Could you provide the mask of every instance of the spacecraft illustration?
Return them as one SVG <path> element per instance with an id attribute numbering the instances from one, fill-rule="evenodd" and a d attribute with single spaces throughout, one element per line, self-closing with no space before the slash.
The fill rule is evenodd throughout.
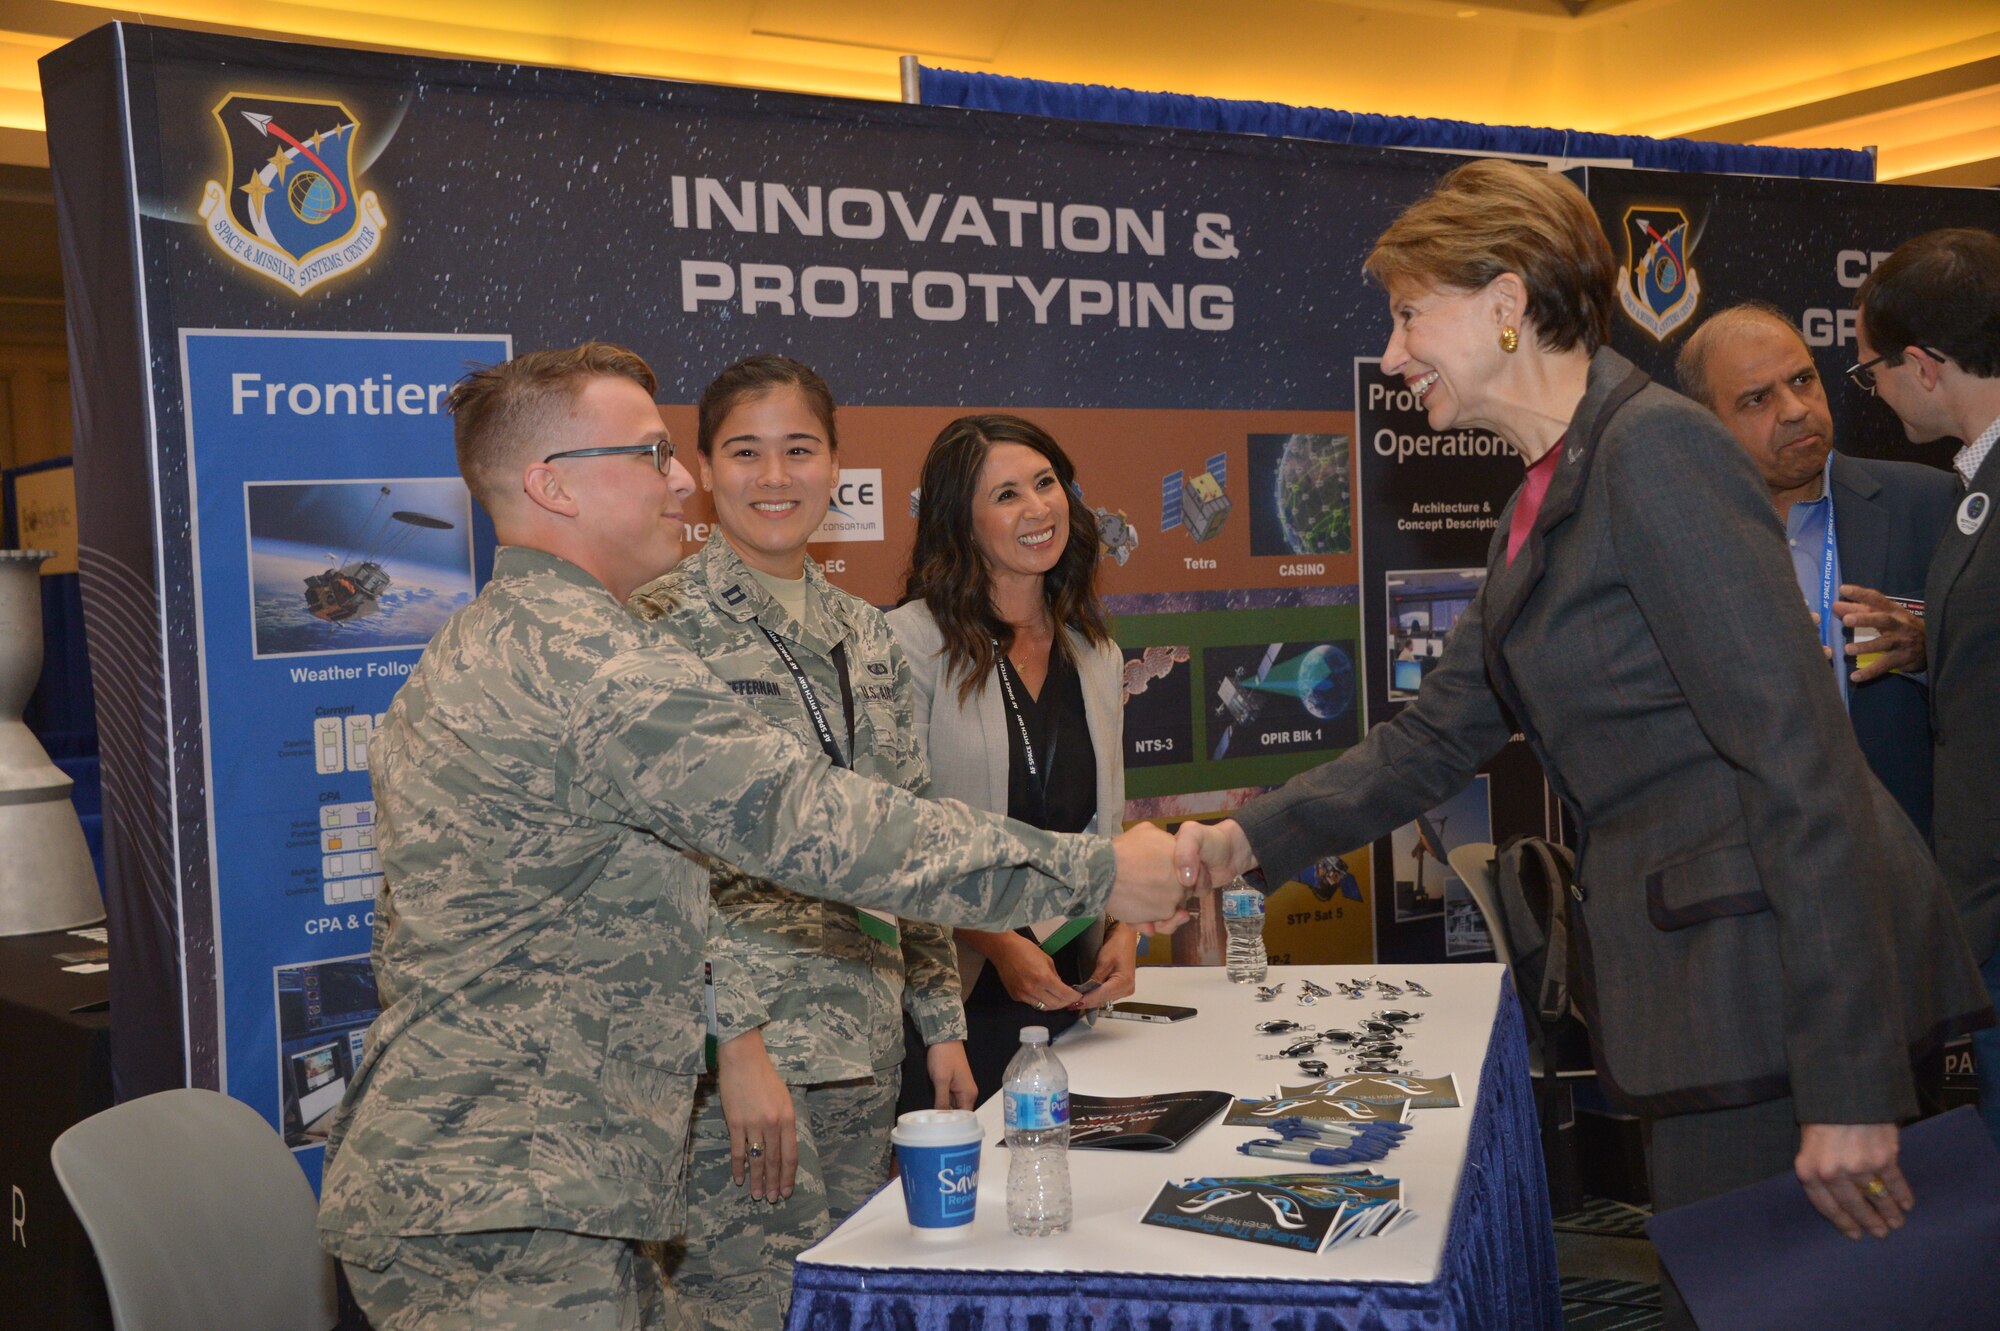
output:
<path id="1" fill-rule="evenodd" d="M 1220 532 L 1233 506 L 1227 494 L 1227 453 L 1217 453 L 1206 460 L 1204 470 L 1190 474 L 1184 470 L 1170 473 L 1162 478 L 1162 532 L 1183 526 L 1195 542 L 1205 542 Z"/>
<path id="2" fill-rule="evenodd" d="M 397 510 L 384 511 L 392 496 L 392 487 L 383 484 L 367 519 L 361 524 L 355 544 L 343 553 L 327 552 L 328 569 L 304 579 L 304 596 L 309 612 L 318 619 L 337 624 L 374 611 L 393 580 L 385 565 L 402 552 L 420 530 L 451 530 L 455 524 L 440 518 L 419 512 Z"/>
<path id="3" fill-rule="evenodd" d="M 1328 722 L 1342 717 L 1353 706 L 1354 678 L 1352 660 L 1340 646 L 1328 643 L 1317 644 L 1284 661 L 1277 660 L 1287 644 L 1273 643 L 1267 648 L 1256 671 L 1241 666 L 1216 680 L 1214 716 L 1225 723 L 1211 757 L 1218 760 L 1226 756 L 1235 730 L 1258 719 L 1274 694 L 1295 698 L 1310 716 Z"/>
<path id="4" fill-rule="evenodd" d="M 1338 856 L 1322 858 L 1299 873 L 1297 880 L 1306 886 L 1321 903 L 1331 903 L 1336 895 L 1359 903 L 1363 898 L 1358 879 Z"/>
<path id="5" fill-rule="evenodd" d="M 1120 567 L 1126 564 L 1139 543 L 1136 531 L 1123 511 L 1114 511 L 1101 507 L 1093 507 L 1100 544 L 1100 556 L 1114 559 Z"/>

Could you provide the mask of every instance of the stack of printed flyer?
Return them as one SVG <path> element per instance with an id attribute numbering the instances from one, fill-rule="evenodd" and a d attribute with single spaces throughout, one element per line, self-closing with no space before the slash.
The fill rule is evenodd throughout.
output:
<path id="1" fill-rule="evenodd" d="M 1350 1172 L 1280 1174 L 1198 1178 L 1165 1185 L 1141 1217 L 1144 1223 L 1315 1253 L 1397 1228 L 1415 1216 L 1403 1208 L 1400 1181 L 1363 1168 Z"/>
<path id="2" fill-rule="evenodd" d="M 1315 1253 L 1394 1230 L 1417 1217 L 1404 1207 L 1400 1179 L 1380 1174 L 1373 1164 L 1391 1152 L 1409 1130 L 1414 1110 L 1458 1107 L 1461 1102 L 1455 1078 L 1369 1073 L 1333 1077 L 1303 1086 L 1280 1086 L 1274 1097 L 1231 1100 L 1226 1126 L 1262 1127 L 1278 1135 L 1249 1141 L 1238 1147 L 1246 1156 L 1358 1168 L 1327 1172 L 1204 1177 L 1166 1183 L 1141 1216 L 1143 1223 Z"/>

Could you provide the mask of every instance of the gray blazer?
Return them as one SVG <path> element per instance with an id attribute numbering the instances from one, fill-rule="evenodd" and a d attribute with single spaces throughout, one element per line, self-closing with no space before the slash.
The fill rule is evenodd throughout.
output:
<path id="1" fill-rule="evenodd" d="M 1484 585 L 1413 704 L 1350 751 L 1248 805 L 1237 816 L 1271 881 L 1283 881 L 1314 858 L 1372 841 L 1456 792 L 1518 729 L 1582 829 L 1572 915 L 1579 922 L 1584 1005 L 1600 1073 L 1614 1101 L 1649 1117 L 1795 1096 L 1800 1122 L 1887 1122 L 1915 1114 L 1911 1055 L 1988 1018 L 1988 1004 L 1938 873 L 1917 832 L 1866 766 L 1826 671 L 1766 490 L 1744 453 L 1714 417 L 1603 349 L 1592 360 L 1586 392 L 1563 439 L 1563 457 L 1529 537 L 1510 567 L 1504 553 L 1514 505 L 1500 516 Z"/>
<path id="2" fill-rule="evenodd" d="M 1937 856 L 1958 906 L 1975 955 L 1984 958 L 2000 943 L 2000 792 L 2000 748 L 1996 748 L 1996 720 L 2000 720 L 2000 535 L 2000 517 L 1991 510 L 2000 500 L 2000 447 L 1994 448 L 1975 474 L 1963 504 L 1974 507 L 1970 495 L 1985 495 L 1985 519 L 1969 534 L 1950 521 L 1935 551 L 1926 588 L 1926 630 L 1935 744 L 1935 811 L 1933 829 Z"/>
<path id="3" fill-rule="evenodd" d="M 915 690 L 915 726 L 918 743 L 929 759 L 930 783 L 923 792 L 932 798 L 956 798 L 974 807 L 1003 814 L 1007 811 L 1011 747 L 1005 708 L 992 678 L 983 681 L 964 705 L 959 702 L 959 679 L 947 676 L 941 635 L 927 606 L 918 600 L 899 607 L 886 615 L 892 632 L 909 661 Z M 1077 669 L 1095 756 L 1098 808 L 1090 830 L 1113 836 L 1123 829 L 1125 794 L 1122 747 L 1123 656 L 1114 643 L 1094 647 L 1072 630 L 1064 629 Z M 962 983 L 968 993 L 984 964 L 984 957 L 961 946 L 959 952 Z M 1085 939 L 1086 952 L 1094 952 L 1100 932 L 1095 930 Z"/>

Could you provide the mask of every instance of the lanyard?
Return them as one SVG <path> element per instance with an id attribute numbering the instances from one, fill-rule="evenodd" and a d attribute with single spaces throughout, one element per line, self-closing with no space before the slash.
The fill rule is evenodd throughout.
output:
<path id="1" fill-rule="evenodd" d="M 759 628 L 771 642 L 782 662 L 791 674 L 826 755 L 836 767 L 846 768 L 852 766 L 838 744 L 816 691 L 781 636 L 759 624 Z M 832 655 L 839 676 L 850 749 L 855 745 L 855 729 L 851 689 L 844 644 L 835 645 Z"/>
<path id="2" fill-rule="evenodd" d="M 1031 810 L 1038 825 L 1047 823 L 1047 788 L 1056 748 L 1056 699 L 1046 697 L 1045 740 L 1042 758 L 1038 761 L 1026 718 L 1016 693 L 1014 672 L 1004 650 L 997 640 L 992 640 L 996 653 L 996 669 L 1002 688 L 1003 701 L 1013 725 L 1014 736 L 1020 747 L 1031 799 Z M 1052 683 L 1055 672 L 1051 669 L 1049 677 Z"/>
<path id="3" fill-rule="evenodd" d="M 1826 498 L 1819 610 L 1820 617 L 1819 630 L 1822 644 L 1833 648 L 1835 652 L 1833 664 L 1838 671 L 1842 664 L 1841 648 L 1843 637 L 1835 620 L 1832 609 L 1837 589 L 1837 552 L 1834 507 L 1829 487 Z"/>

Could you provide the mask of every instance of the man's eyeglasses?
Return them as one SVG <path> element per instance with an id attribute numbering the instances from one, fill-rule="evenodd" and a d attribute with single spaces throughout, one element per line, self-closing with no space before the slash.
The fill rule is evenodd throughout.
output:
<path id="1" fill-rule="evenodd" d="M 669 435 L 664 435 L 649 443 L 631 445 L 598 447 L 561 451 L 546 456 L 542 462 L 547 463 L 563 458 L 651 454 L 654 466 L 661 475 L 668 475 L 675 455 L 675 446 Z"/>
<path id="2" fill-rule="evenodd" d="M 1877 367 L 1890 367 L 1905 357 L 1906 350 L 1882 354 L 1847 368 L 1844 375 L 1856 386 L 1871 395 L 1876 392 L 1876 379 Z M 1941 353 L 1927 346 L 1917 348 L 1941 362 L 1944 358 Z"/>

